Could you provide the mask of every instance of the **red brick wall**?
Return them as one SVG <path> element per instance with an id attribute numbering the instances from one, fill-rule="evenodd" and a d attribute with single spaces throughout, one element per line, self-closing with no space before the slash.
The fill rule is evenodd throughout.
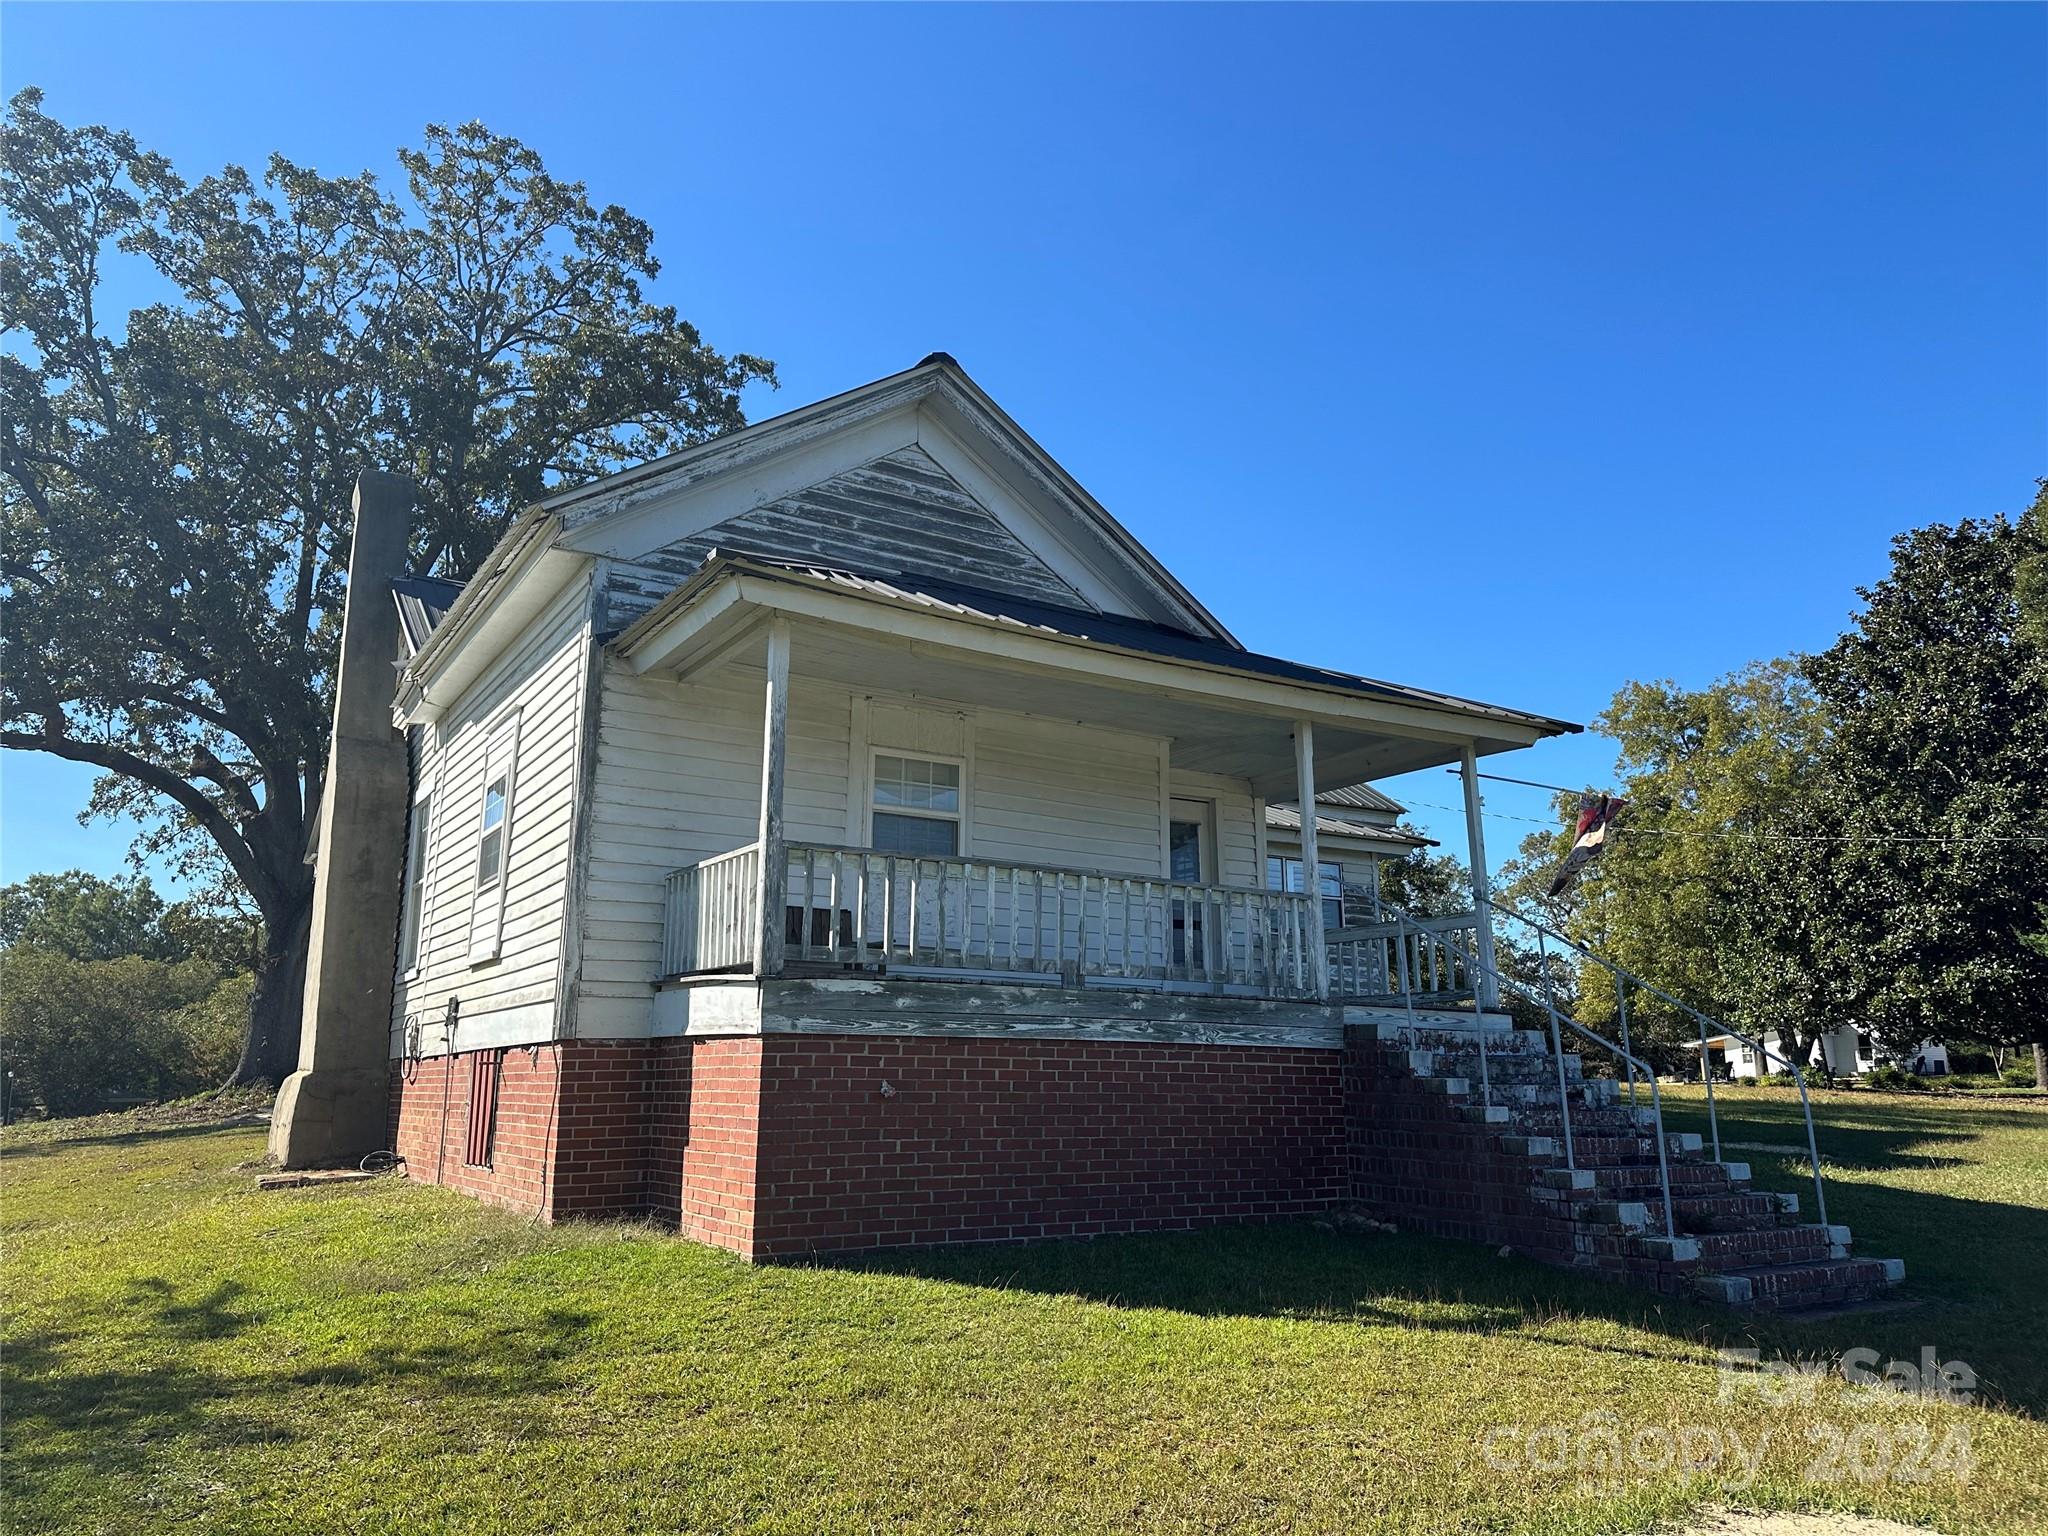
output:
<path id="1" fill-rule="evenodd" d="M 493 1203 L 531 1212 L 543 1211 L 552 1170 L 552 1122 L 557 1103 L 559 1046 L 517 1047 L 504 1050 L 499 1077 L 499 1098 L 491 1167 L 470 1167 L 463 1162 L 470 1087 L 470 1053 L 394 1064 L 390 1100 L 391 1147 L 405 1158 L 408 1175 L 419 1181 L 444 1184 Z"/>
<path id="2" fill-rule="evenodd" d="M 790 1035 L 639 1042 L 568 1042 L 505 1051 L 492 1169 L 462 1165 L 468 1058 L 434 1058 L 393 1071 L 393 1139 L 412 1176 L 545 1216 L 647 1214 L 674 1222 L 683 1235 L 755 1258 L 952 1241 L 995 1241 L 1173 1228 L 1322 1211 L 1347 1195 L 1343 1064 L 1338 1052 L 1079 1041 Z"/>
<path id="3" fill-rule="evenodd" d="M 1010 1240 L 1169 1228 L 1297 1215 L 1324 1209 L 1345 1195 L 1342 1064 L 1337 1052 L 1105 1042 L 918 1037 L 852 1038 L 784 1035 L 764 1039 L 753 1255 L 758 1257 L 938 1242 Z"/>
<path id="4" fill-rule="evenodd" d="M 648 1203 L 651 1213 L 675 1222 L 684 1236 L 747 1254 L 753 1253 L 755 1178 L 760 1130 L 762 1040 L 755 1037 L 660 1040 L 653 1045 Z"/>

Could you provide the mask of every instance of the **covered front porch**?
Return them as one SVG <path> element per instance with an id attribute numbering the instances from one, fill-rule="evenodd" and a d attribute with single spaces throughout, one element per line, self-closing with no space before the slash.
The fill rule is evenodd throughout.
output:
<path id="1" fill-rule="evenodd" d="M 1490 1006 L 1491 938 L 1477 797 L 1477 758 L 1549 735 L 1557 722 L 1267 659 L 1125 621 L 1055 610 L 1059 622 L 833 573 L 725 556 L 620 638 L 614 652 L 640 679 L 686 688 L 716 671 L 760 688 L 757 835 L 672 869 L 664 878 L 659 979 L 876 977 L 1320 1003 L 1401 996 Z M 1421 767 L 1462 766 L 1474 873 L 1472 911 L 1423 921 L 1385 912 L 1383 921 L 1331 929 L 1318 892 L 1268 888 L 1265 804 L 1313 804 L 1319 792 Z M 851 695 L 855 704 L 845 752 L 844 837 L 791 832 L 791 677 L 803 688 Z M 1005 740 L 1029 733 L 1062 771 L 1037 778 L 992 754 L 990 725 L 977 763 L 971 727 L 888 735 L 860 706 L 881 697 L 874 719 L 1000 717 Z M 1117 802 L 1088 775 L 1089 732 L 1118 732 Z M 1302 819 L 1302 865 L 1317 869 L 1316 817 Z M 1099 841 L 1117 857 L 1075 859 L 1116 816 Z M 1150 833 L 1128 831 L 1139 812 Z"/>
<path id="2" fill-rule="evenodd" d="M 1467 962 L 1480 938 L 1474 913 L 1326 929 L 1318 895 L 1177 881 L 1106 871 L 915 856 L 865 849 L 787 842 L 779 882 L 764 881 L 758 842 L 673 871 L 665 880 L 663 978 L 703 975 L 820 976 L 856 971 L 910 978 L 1050 984 L 1310 1001 L 1381 1000 L 1408 996 L 1434 1003 L 1489 997 Z M 763 904 L 782 915 L 778 957 L 764 964 Z"/>

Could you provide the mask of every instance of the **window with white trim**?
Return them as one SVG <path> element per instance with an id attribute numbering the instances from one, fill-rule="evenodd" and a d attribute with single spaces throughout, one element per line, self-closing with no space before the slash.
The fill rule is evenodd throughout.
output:
<path id="1" fill-rule="evenodd" d="M 486 750 L 475 860 L 475 884 L 471 921 L 469 957 L 472 964 L 495 958 L 499 952 L 513 823 L 519 719 L 516 714 L 492 730 Z"/>
<path id="2" fill-rule="evenodd" d="M 400 970 L 409 973 L 418 966 L 426 893 L 426 880 L 433 794 L 428 790 L 420 795 L 413 804 L 409 829 L 402 929 Z"/>
<path id="3" fill-rule="evenodd" d="M 876 751 L 872 762 L 870 808 L 870 843 L 877 851 L 948 857 L 959 854 L 962 798 L 962 765 L 957 761 Z"/>
<path id="4" fill-rule="evenodd" d="M 1343 928 L 1343 893 L 1341 864 L 1320 860 L 1317 865 L 1324 928 L 1331 930 Z M 1270 855 L 1267 860 L 1267 886 L 1269 890 L 1300 893 L 1306 890 L 1303 874 L 1303 860 Z"/>

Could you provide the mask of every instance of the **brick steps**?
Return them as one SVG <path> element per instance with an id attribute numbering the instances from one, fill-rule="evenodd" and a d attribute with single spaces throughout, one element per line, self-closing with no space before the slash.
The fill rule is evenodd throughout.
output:
<path id="1" fill-rule="evenodd" d="M 1729 1305 L 1764 1310 L 1787 1310 L 1851 1304 L 1875 1299 L 1903 1279 L 1903 1267 L 1898 1260 L 1850 1259 L 1811 1264 L 1776 1265 L 1701 1277 L 1696 1290 L 1702 1297 Z"/>
<path id="2" fill-rule="evenodd" d="M 1423 1020 L 1414 1028 L 1380 1019 L 1351 1028 L 1366 1113 L 1385 1122 L 1355 1128 L 1363 1147 L 1357 1180 L 1368 1195 L 1376 1172 L 1388 1197 L 1380 1202 L 1406 1223 L 1449 1236 L 1504 1242 L 1536 1258 L 1678 1295 L 1691 1295 L 1735 1306 L 1782 1310 L 1865 1301 L 1903 1279 L 1898 1261 L 1852 1258 L 1848 1228 L 1801 1221 L 1798 1197 L 1750 1189 L 1747 1163 L 1712 1161 L 1696 1133 L 1666 1133 L 1661 1150 L 1668 1170 L 1674 1231 L 1667 1232 L 1655 1113 L 1641 1096 L 1630 1106 L 1622 1081 L 1586 1078 L 1577 1052 L 1563 1056 L 1564 1094 L 1544 1033 L 1504 1029 L 1489 1035 L 1484 1069 L 1470 1036 Z M 1571 1166 L 1563 1150 L 1568 1108 L 1572 1145 Z"/>
<path id="3" fill-rule="evenodd" d="M 1707 1195 L 1682 1195 L 1674 1187 L 1674 1211 L 1680 1230 L 1694 1234 L 1753 1229 L 1796 1222 L 1799 1211 L 1799 1196 L 1752 1191 Z"/>

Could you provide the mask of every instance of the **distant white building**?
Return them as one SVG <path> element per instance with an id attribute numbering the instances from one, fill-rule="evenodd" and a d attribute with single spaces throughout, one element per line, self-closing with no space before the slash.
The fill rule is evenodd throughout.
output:
<path id="1" fill-rule="evenodd" d="M 1784 1069 L 1784 1044 L 1776 1030 L 1762 1036 L 1770 1058 L 1742 1039 L 1731 1035 L 1712 1036 L 1705 1042 L 1715 1067 L 1731 1078 L 1756 1078 Z M 1869 1037 L 1850 1025 L 1816 1038 L 1809 1050 L 1807 1064 L 1816 1067 L 1824 1062 L 1828 1073 L 1837 1076 L 1854 1076 L 1869 1072 L 1889 1058 L 1879 1058 Z M 1927 1041 L 1894 1064 L 1921 1075 L 1946 1075 L 1950 1070 L 1948 1052 L 1943 1044 Z"/>

